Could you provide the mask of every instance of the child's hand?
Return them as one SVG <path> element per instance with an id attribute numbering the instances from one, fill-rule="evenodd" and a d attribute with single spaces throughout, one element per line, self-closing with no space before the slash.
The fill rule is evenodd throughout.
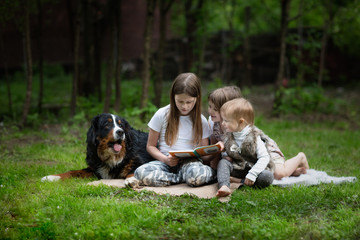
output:
<path id="1" fill-rule="evenodd" d="M 221 150 L 220 148 L 221 152 L 225 151 L 225 147 L 223 142 L 221 141 L 220 141 L 216 144 L 219 144 L 221 148 Z"/>
<path id="2" fill-rule="evenodd" d="M 246 178 L 244 182 L 245 185 L 249 186 L 253 186 L 254 185 L 254 181 L 250 180 L 251 179 Z"/>
<path id="3" fill-rule="evenodd" d="M 174 157 L 170 155 L 169 156 L 168 155 L 165 163 L 171 167 L 173 167 L 177 165 L 179 161 L 179 158 L 178 157 Z"/>

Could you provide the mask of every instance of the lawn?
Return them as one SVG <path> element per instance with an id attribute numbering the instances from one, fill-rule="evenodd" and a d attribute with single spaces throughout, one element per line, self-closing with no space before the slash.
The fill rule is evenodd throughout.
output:
<path id="1" fill-rule="evenodd" d="M 9 123 L 1 127 L 0 144 L 0 239 L 7 239 L 360 239 L 360 181 L 338 185 L 326 184 L 309 187 L 299 187 L 283 188 L 272 186 L 266 189 L 260 190 L 245 187 L 236 191 L 229 202 L 223 204 L 216 199 L 201 199 L 191 196 L 174 197 L 167 195 L 160 196 L 150 192 L 136 192 L 130 189 L 120 189 L 103 186 L 88 186 L 89 179 L 73 179 L 60 182 L 41 182 L 41 177 L 47 175 L 85 167 L 85 138 L 89 122 L 78 124 L 53 124 L 43 125 L 36 129 L 18 129 Z M 256 124 L 277 141 L 286 156 L 291 157 L 301 150 L 307 154 L 311 168 L 324 171 L 333 176 L 355 176 L 360 179 L 359 141 L 360 133 L 357 129 L 348 128 L 346 124 L 327 122 L 270 119 L 259 116 Z"/>
<path id="2" fill-rule="evenodd" d="M 45 112 L 40 116 L 33 109 L 28 120 L 30 127 L 19 129 L 12 117 L 19 119 L 24 97 L 25 85 L 21 76 L 12 81 L 13 114 L 7 114 L 7 96 L 5 86 L 0 84 L 0 100 L 3 104 L 0 113 L 0 239 L 360 239 L 360 181 L 338 185 L 325 184 L 309 187 L 282 188 L 273 186 L 260 190 L 244 187 L 236 191 L 229 202 L 223 204 L 216 199 L 201 199 L 191 196 L 174 197 L 167 195 L 158 195 L 151 192 L 136 192 L 131 189 L 120 189 L 103 186 L 96 187 L 87 185 L 92 179 L 74 179 L 58 182 L 41 182 L 42 176 L 85 168 L 86 134 L 91 118 L 102 111 L 102 103 L 92 99 L 79 98 L 77 115 L 69 122 L 68 109 L 64 108 L 59 113 Z M 283 110 L 286 114 L 276 118 L 270 117 L 272 89 L 255 87 L 251 89 L 243 89 L 243 93 L 254 105 L 256 113 L 256 125 L 275 140 L 288 158 L 301 151 L 306 153 L 311 168 L 324 171 L 333 176 L 355 176 L 360 179 L 360 116 L 358 88 L 350 89 L 333 89 L 324 95 L 315 88 L 298 91 L 299 96 L 293 97 L 291 89 L 286 92 L 288 99 L 284 103 Z M 135 128 L 146 129 L 146 123 L 139 120 L 138 98 L 141 88 L 141 81 L 128 81 L 122 85 L 128 89 L 123 90 L 123 106 L 120 115 L 126 118 Z M 56 78 L 48 78 L 46 82 L 44 100 L 48 106 L 68 104 L 71 75 L 55 74 Z M 203 109 L 205 115 L 207 106 L 206 97 L 211 90 L 221 86 L 221 82 L 204 84 Z M 156 108 L 150 105 L 147 109 L 146 120 L 150 119 Z M 311 112 L 307 112 L 309 105 L 318 107 Z M 36 110 L 36 96 L 31 104 Z M 171 83 L 168 82 L 164 87 L 167 92 Z M 305 113 L 294 113 L 298 108 Z M 163 105 L 169 102 L 165 95 Z"/>

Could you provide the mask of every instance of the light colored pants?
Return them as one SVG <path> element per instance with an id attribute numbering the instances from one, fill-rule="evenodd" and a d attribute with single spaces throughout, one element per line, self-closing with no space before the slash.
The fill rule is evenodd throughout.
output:
<path id="1" fill-rule="evenodd" d="M 135 172 L 135 177 L 140 181 L 142 185 L 159 187 L 164 186 L 186 182 L 189 186 L 194 187 L 203 185 L 214 181 L 216 177 L 215 172 L 212 168 L 197 161 L 185 163 L 174 167 L 171 167 L 166 164 L 159 161 L 152 161 L 137 168 Z"/>

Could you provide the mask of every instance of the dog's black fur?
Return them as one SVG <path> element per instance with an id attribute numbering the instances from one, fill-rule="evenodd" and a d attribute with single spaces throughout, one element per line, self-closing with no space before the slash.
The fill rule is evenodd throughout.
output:
<path id="1" fill-rule="evenodd" d="M 146 149 L 148 134 L 144 132 L 134 129 L 130 125 L 125 119 L 115 115 L 107 113 L 96 115 L 92 120 L 91 126 L 87 133 L 87 149 L 86 160 L 88 168 L 80 170 L 71 171 L 61 174 L 48 176 L 43 178 L 45 180 L 55 180 L 73 177 L 88 177 L 95 176 L 100 179 L 120 179 L 132 177 L 136 168 L 147 162 L 154 160 L 148 153 Z M 58 176 L 52 179 L 51 176 Z"/>
<path id="2" fill-rule="evenodd" d="M 133 174 L 137 167 L 154 159 L 147 153 L 146 146 L 148 133 L 133 129 L 126 120 L 118 116 L 109 114 L 101 114 L 93 118 L 91 126 L 87 134 L 87 152 L 86 161 L 89 167 L 94 170 L 96 176 L 101 179 L 108 178 L 108 179 L 125 178 L 130 174 Z M 121 150 L 117 152 L 114 149 L 116 144 L 121 146 Z"/>

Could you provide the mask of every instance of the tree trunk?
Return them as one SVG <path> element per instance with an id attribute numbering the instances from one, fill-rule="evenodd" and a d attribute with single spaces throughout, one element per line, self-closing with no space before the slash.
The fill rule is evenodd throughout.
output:
<path id="1" fill-rule="evenodd" d="M 74 53 L 74 43 L 75 45 L 74 39 L 75 39 L 74 16 L 72 5 L 73 0 L 66 0 L 67 8 L 67 12 L 69 25 L 70 37 L 70 42 L 72 53 Z M 79 1 L 81 0 L 77 0 L 77 2 Z"/>
<path id="2" fill-rule="evenodd" d="M 303 32 L 303 12 L 304 0 L 300 0 L 299 5 L 298 13 L 299 17 L 298 28 L 298 37 L 299 35 L 298 45 L 297 58 L 298 56 L 297 69 L 297 78 L 296 76 L 298 86 L 302 86 L 303 84 L 304 69 L 303 62 L 303 45 L 304 41 Z"/>
<path id="3" fill-rule="evenodd" d="M 115 3 L 115 21 L 116 31 L 115 29 L 116 37 L 116 50 L 117 50 L 116 54 L 115 75 L 115 101 L 114 108 L 116 112 L 120 112 L 121 100 L 121 91 L 122 69 L 122 30 L 121 26 L 122 22 L 121 18 L 122 14 L 121 15 L 122 7 L 121 9 L 122 2 L 118 0 Z"/>
<path id="4" fill-rule="evenodd" d="M 101 102 L 102 100 L 102 92 L 101 65 L 101 46 L 100 41 L 101 43 L 100 20 L 95 17 L 93 24 L 94 32 L 94 52 L 93 56 L 94 70 L 94 82 L 96 89 L 96 93 L 98 97 L 98 101 Z M 100 11 L 97 7 L 95 11 Z"/>
<path id="5" fill-rule="evenodd" d="M 205 60 L 205 53 L 208 41 L 207 37 L 205 36 L 201 36 L 202 40 L 201 41 L 202 43 L 199 47 L 198 45 L 199 52 L 199 56 L 197 69 L 196 71 L 198 76 L 202 79 L 204 73 L 203 68 Z"/>
<path id="6" fill-rule="evenodd" d="M 83 36 L 84 46 L 84 61 L 83 78 L 80 79 L 79 85 L 80 95 L 84 95 L 86 98 L 93 94 L 95 89 L 94 87 L 96 84 L 94 80 L 95 79 L 94 70 L 95 70 L 94 65 L 94 53 L 95 49 L 94 42 L 94 26 L 92 22 L 93 18 L 93 13 L 91 5 L 92 0 L 82 0 L 82 12 L 84 25 L 83 30 L 84 38 Z"/>
<path id="7" fill-rule="evenodd" d="M 282 0 L 281 3 L 281 23 L 280 44 L 280 50 L 279 67 L 275 85 L 278 89 L 280 87 L 284 76 L 285 67 L 286 47 L 286 40 L 288 29 L 288 23 L 290 6 L 291 0 Z"/>
<path id="8" fill-rule="evenodd" d="M 274 102 L 274 106 L 273 108 L 276 115 L 280 106 L 283 94 L 283 90 L 282 90 L 281 86 L 284 76 L 285 67 L 286 47 L 286 40 L 288 28 L 289 17 L 289 13 L 291 0 L 282 0 L 281 3 L 281 24 L 280 45 L 280 50 L 279 67 L 277 77 L 275 83 L 275 90 L 276 92 Z"/>
<path id="9" fill-rule="evenodd" d="M 163 74 L 164 58 L 164 54 L 166 46 L 166 36 L 167 28 L 166 24 L 167 14 L 172 5 L 174 1 L 175 0 L 168 1 L 164 0 L 160 0 L 160 23 L 159 21 L 160 29 L 160 33 L 159 48 L 158 52 L 157 71 L 156 69 L 157 76 L 156 80 L 154 82 L 154 93 L 155 91 L 154 105 L 159 108 L 161 104 L 162 92 Z"/>
<path id="10" fill-rule="evenodd" d="M 38 16 L 38 21 L 39 25 L 37 37 L 38 50 L 39 60 L 39 67 L 38 65 L 39 71 L 39 84 L 38 103 L 38 111 L 39 115 L 42 111 L 43 95 L 43 69 L 43 45 L 42 41 L 43 21 L 43 13 L 42 9 L 41 2 L 40 0 L 37 0 Z"/>
<path id="11" fill-rule="evenodd" d="M 197 19 L 199 12 L 203 5 L 203 0 L 197 0 L 197 4 L 194 8 L 192 4 L 196 1 L 191 0 L 187 0 L 185 1 L 184 2 L 185 9 L 186 31 L 186 38 L 187 40 L 185 44 L 185 49 L 184 53 L 185 55 L 184 60 L 185 64 L 184 69 L 185 67 L 185 71 L 193 71 L 194 69 L 194 61 L 195 57 L 194 50 L 197 46 L 197 42 L 196 33 L 198 28 L 197 23 Z"/>
<path id="12" fill-rule="evenodd" d="M 6 81 L 7 94 L 8 98 L 8 110 L 11 117 L 14 117 L 12 105 L 12 101 L 11 88 L 10 80 L 8 72 L 7 58 L 6 54 L 0 54 L 1 58 L 2 58 L 5 74 L 4 76 Z M 0 52 L 3 52 L 4 50 L 3 34 L 1 33 L 1 29 L 0 32 Z"/>
<path id="13" fill-rule="evenodd" d="M 251 50 L 249 38 L 250 30 L 251 9 L 251 8 L 252 7 L 248 6 L 245 9 L 245 24 L 244 43 L 244 72 L 243 77 L 244 81 L 239 85 L 241 87 L 246 86 L 250 86 L 252 85 L 251 72 Z"/>
<path id="14" fill-rule="evenodd" d="M 185 18 L 186 24 L 185 22 L 186 28 L 186 38 L 184 56 L 185 54 L 184 60 L 184 64 L 185 64 L 184 68 L 186 72 L 191 71 L 193 63 L 193 51 L 192 46 L 194 37 L 193 37 L 195 29 L 196 29 L 195 22 L 192 12 L 191 12 L 193 0 L 186 0 L 185 2 L 184 0 L 185 10 Z"/>
<path id="15" fill-rule="evenodd" d="M 80 41 L 81 21 L 81 5 L 80 1 L 78 1 L 77 12 L 76 11 L 75 24 L 74 33 L 73 38 L 74 36 L 73 43 L 74 49 L 73 53 L 74 61 L 74 69 L 72 85 L 72 90 L 70 108 L 70 117 L 74 116 L 76 112 L 76 106 L 78 90 L 79 76 L 80 70 L 79 72 L 80 60 L 79 62 L 80 56 Z"/>
<path id="16" fill-rule="evenodd" d="M 330 16 L 328 21 L 327 19 L 326 21 L 323 28 L 323 32 L 321 44 L 321 48 L 319 65 L 318 82 L 318 86 L 321 87 L 323 82 L 324 71 L 325 67 L 325 60 L 327 45 L 329 37 L 329 35 L 328 33 L 332 24 L 332 16 Z"/>
<path id="17" fill-rule="evenodd" d="M 103 112 L 105 112 L 105 113 L 110 111 L 110 106 L 112 91 L 112 81 L 114 78 L 114 60 L 115 54 L 114 54 L 116 43 L 117 42 L 116 31 L 115 12 L 113 8 L 113 1 L 111 1 L 109 5 L 109 18 L 111 19 L 110 24 L 110 32 L 111 39 L 110 44 L 110 55 L 108 61 L 107 71 L 106 80 L 106 86 L 104 104 Z"/>
<path id="18" fill-rule="evenodd" d="M 31 102 L 32 88 L 32 63 L 31 44 L 30 33 L 29 12 L 29 8 L 30 8 L 28 0 L 24 1 L 24 31 L 23 35 L 25 54 L 26 77 L 27 84 L 25 101 L 23 109 L 22 117 L 20 125 L 23 126 L 26 124 L 27 118 L 29 111 Z"/>
<path id="19" fill-rule="evenodd" d="M 231 0 L 231 10 L 229 16 L 226 11 L 225 15 L 227 19 L 227 22 L 229 29 L 228 31 L 222 31 L 222 63 L 221 78 L 227 83 L 229 83 L 232 77 L 232 72 L 233 64 L 231 51 L 231 45 L 233 44 L 235 32 L 234 34 L 233 19 L 233 18 L 236 6 L 236 2 L 235 0 Z"/>
<path id="20" fill-rule="evenodd" d="M 94 48 L 93 52 L 93 56 L 94 72 L 93 70 L 94 78 L 94 84 L 93 88 L 96 87 L 90 92 L 97 94 L 98 100 L 100 103 L 102 100 L 102 86 L 101 63 L 101 43 L 102 37 L 105 33 L 104 28 L 105 30 L 105 26 L 102 25 L 104 16 L 101 13 L 104 11 L 103 6 L 105 6 L 99 2 L 101 1 L 93 1 L 91 5 L 91 14 L 93 33 L 94 34 L 93 39 L 94 43 L 93 44 Z"/>
<path id="21" fill-rule="evenodd" d="M 143 66 L 142 93 L 140 105 L 141 110 L 142 109 L 146 107 L 148 98 L 148 94 L 150 79 L 150 66 L 151 48 L 152 26 L 153 28 L 154 13 L 156 4 L 156 0 L 148 0 L 147 3 L 147 13 L 145 29 L 144 38 L 144 55 Z M 141 113 L 141 118 L 143 119 L 145 115 Z"/>
<path id="22" fill-rule="evenodd" d="M 197 32 L 193 32 L 194 36 L 194 41 L 192 45 L 193 50 L 192 50 L 194 55 L 193 58 L 193 65 L 192 69 L 196 72 L 198 76 L 202 76 L 203 75 L 202 70 L 204 64 L 205 58 L 205 52 L 208 40 L 206 34 L 196 31 Z M 195 10 L 194 16 L 195 20 L 196 28 L 199 29 L 199 26 L 202 26 L 206 25 L 205 21 L 208 21 L 207 20 L 204 13 L 202 13 L 204 2 L 203 0 L 199 0 Z"/>

